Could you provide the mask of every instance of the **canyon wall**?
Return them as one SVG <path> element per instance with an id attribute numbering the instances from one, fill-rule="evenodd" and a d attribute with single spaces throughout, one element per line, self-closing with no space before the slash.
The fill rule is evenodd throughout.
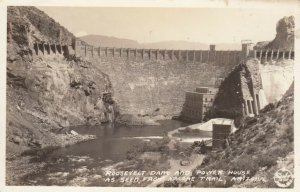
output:
<path id="1" fill-rule="evenodd" d="M 66 137 L 56 133 L 66 127 L 74 125 L 93 124 L 97 124 L 108 121 L 109 105 L 115 105 L 113 101 L 102 96 L 106 91 L 112 92 L 111 82 L 108 75 L 88 61 L 71 59 L 62 54 L 37 55 L 33 53 L 34 42 L 51 42 L 54 44 L 69 44 L 74 36 L 48 16 L 36 8 L 32 7 L 8 7 L 7 40 L 7 63 L 6 67 L 7 71 L 6 109 L 7 123 L 6 131 L 7 143 L 7 154 L 19 153 L 26 149 L 58 145 L 72 141 L 72 138 Z"/>

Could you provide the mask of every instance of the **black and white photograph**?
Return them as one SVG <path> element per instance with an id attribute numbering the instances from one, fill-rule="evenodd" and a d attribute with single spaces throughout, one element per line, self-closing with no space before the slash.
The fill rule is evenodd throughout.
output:
<path id="1" fill-rule="evenodd" d="M 78 191 L 86 187 L 112 187 L 149 188 L 239 188 L 282 188 L 295 189 L 296 167 L 294 137 L 294 95 L 296 68 L 296 37 L 300 35 L 296 24 L 298 5 L 296 0 L 232 1 L 207 1 L 208 6 L 198 5 L 196 1 L 185 6 L 177 1 L 162 1 L 146 4 L 136 4 L 132 1 L 125 4 L 90 4 L 86 1 L 80 4 L 69 1 L 64 4 L 39 3 L 10 4 L 8 0 L 4 6 L 6 23 L 1 23 L 6 33 L 0 36 L 5 42 L 1 56 L 6 63 L 1 63 L 5 79 L 0 86 L 4 96 L 2 134 L 4 185 L 0 191 L 10 191 L 10 187 L 18 187 L 13 191 L 23 191 L 22 187 L 29 187 L 35 191 L 44 186 L 77 187 Z"/>

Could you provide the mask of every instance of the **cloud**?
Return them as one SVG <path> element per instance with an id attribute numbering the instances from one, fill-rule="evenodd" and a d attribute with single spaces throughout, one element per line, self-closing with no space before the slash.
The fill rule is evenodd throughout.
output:
<path id="1" fill-rule="evenodd" d="M 77 37 L 81 37 L 87 35 L 88 35 L 88 33 L 84 31 L 80 31 L 76 33 L 75 36 Z"/>

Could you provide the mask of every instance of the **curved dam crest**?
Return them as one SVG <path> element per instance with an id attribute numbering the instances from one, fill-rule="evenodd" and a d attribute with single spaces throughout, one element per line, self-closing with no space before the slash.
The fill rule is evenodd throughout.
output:
<path id="1" fill-rule="evenodd" d="M 241 50 L 227 51 L 216 50 L 215 45 L 210 45 L 210 50 L 171 50 L 149 49 L 134 49 L 99 47 L 93 47 L 78 39 L 73 39 L 72 44 L 67 45 L 44 43 L 34 43 L 33 48 L 33 52 L 37 55 L 60 54 L 66 57 L 84 58 L 94 64 L 94 67 L 106 72 L 111 81 L 114 93 L 114 97 L 120 108 L 120 114 L 147 115 L 163 115 L 169 117 L 180 114 L 185 98 L 185 91 L 193 90 L 196 87 L 206 86 L 211 87 L 218 86 L 223 79 L 230 73 L 235 66 L 246 61 L 250 57 L 258 59 L 262 63 L 270 60 L 274 61 L 278 60 L 294 58 L 294 51 L 282 49 L 272 50 L 252 50 L 251 43 L 242 43 Z"/>

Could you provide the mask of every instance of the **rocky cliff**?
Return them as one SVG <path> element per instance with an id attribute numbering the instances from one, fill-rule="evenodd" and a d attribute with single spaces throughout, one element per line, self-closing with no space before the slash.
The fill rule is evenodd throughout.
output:
<path id="1" fill-rule="evenodd" d="M 285 17 L 279 20 L 276 27 L 276 37 L 270 42 L 266 41 L 264 42 L 260 42 L 253 48 L 258 49 L 285 49 L 287 50 L 294 49 L 294 38 L 295 24 L 295 20 L 294 16 L 288 16 L 290 17 Z"/>
<path id="2" fill-rule="evenodd" d="M 17 43 L 19 47 L 23 45 L 24 46 L 34 42 L 34 41 L 43 42 L 41 41 L 50 42 L 55 42 L 65 44 L 71 43 L 72 39 L 74 35 L 42 11 L 34 7 L 28 7 L 8 7 L 8 13 L 7 17 L 8 25 L 8 40 L 12 40 Z"/>
<path id="3" fill-rule="evenodd" d="M 32 47 L 33 42 L 58 42 L 70 45 L 73 35 L 41 11 L 33 7 L 8 7 L 8 35 L 7 58 L 7 153 L 9 157 L 19 153 L 27 149 L 57 145 L 59 146 L 68 143 L 73 143 L 83 138 L 72 138 L 56 133 L 63 128 L 80 124 L 97 124 L 108 121 L 108 117 L 112 113 L 109 106 L 114 106 L 115 104 L 111 98 L 102 96 L 105 91 L 112 92 L 111 84 L 108 76 L 99 69 L 94 67 L 94 63 L 89 62 L 72 58 L 66 58 L 62 55 L 36 55 L 32 54 Z"/>

